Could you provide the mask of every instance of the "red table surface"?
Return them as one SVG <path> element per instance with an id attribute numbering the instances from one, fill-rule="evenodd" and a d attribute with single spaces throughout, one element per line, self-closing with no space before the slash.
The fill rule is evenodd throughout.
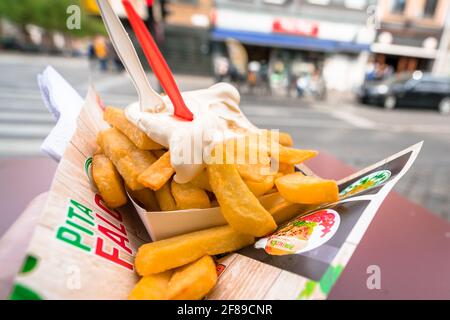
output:
<path id="1" fill-rule="evenodd" d="M 330 293 L 329 299 L 450 299 L 450 223 L 442 219 L 392 191 L 383 203 L 345 269 Z M 57 164 L 46 158 L 28 158 L 24 159 L 0 159 L 0 199 L 4 209 L 0 221 L 0 236 L 4 233 L 33 197 L 49 188 Z M 315 172 L 324 178 L 340 179 L 356 171 L 327 153 L 321 153 L 318 157 L 307 162 L 308 166 Z M 366 284 L 369 276 L 366 269 L 371 265 L 378 265 L 381 271 L 381 289 L 368 289 Z"/>

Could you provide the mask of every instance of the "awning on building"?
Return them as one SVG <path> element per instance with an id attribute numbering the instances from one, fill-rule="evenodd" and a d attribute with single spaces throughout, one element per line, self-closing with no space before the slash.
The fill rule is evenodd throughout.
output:
<path id="1" fill-rule="evenodd" d="M 308 37 L 274 33 L 266 33 L 221 29 L 217 28 L 212 30 L 212 39 L 221 41 L 230 38 L 237 40 L 245 44 L 283 48 L 299 49 L 312 51 L 331 52 L 355 52 L 368 51 L 371 45 L 352 42 L 346 42 Z"/>
<path id="2" fill-rule="evenodd" d="M 391 44 L 373 43 L 371 46 L 371 52 L 378 53 L 390 55 L 394 55 L 412 57 L 419 58 L 432 59 L 436 59 L 437 49 L 431 49 L 425 48 Z"/>

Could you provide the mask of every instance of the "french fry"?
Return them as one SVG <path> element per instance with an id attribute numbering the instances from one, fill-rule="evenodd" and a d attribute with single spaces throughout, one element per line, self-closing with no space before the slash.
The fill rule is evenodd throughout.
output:
<path id="1" fill-rule="evenodd" d="M 190 181 L 193 185 L 205 190 L 212 192 L 211 185 L 210 187 L 208 175 L 206 169 L 199 174 Z"/>
<path id="2" fill-rule="evenodd" d="M 274 132 L 270 130 L 267 130 L 267 134 L 269 139 L 269 141 L 273 140 L 281 145 L 288 147 L 291 147 L 293 144 L 293 140 L 289 133 L 278 131 L 278 139 L 275 139 L 275 137 L 272 133 Z"/>
<path id="3" fill-rule="evenodd" d="M 274 176 L 274 181 L 279 178 L 285 175 L 283 172 L 277 172 Z"/>
<path id="4" fill-rule="evenodd" d="M 142 150 L 138 148 L 123 134 L 117 128 L 110 128 L 99 132 L 97 139 L 100 146 L 103 150 L 105 154 L 113 163 L 125 182 L 129 189 L 134 190 L 144 189 L 144 186 L 138 182 L 138 176 L 157 160 L 150 151 Z"/>
<path id="5" fill-rule="evenodd" d="M 160 211 L 160 208 L 154 192 L 150 189 L 146 188 L 143 189 L 134 191 L 130 190 L 129 191 L 132 197 L 136 199 L 138 203 L 139 204 L 148 211 Z"/>
<path id="6" fill-rule="evenodd" d="M 148 243 L 141 246 L 138 251 L 135 260 L 135 265 L 137 273 L 143 276 L 158 273 L 185 265 L 198 259 L 206 255 L 215 255 L 235 251 L 253 243 L 255 237 L 248 235 L 239 233 L 229 226 L 225 225 L 190 233 L 159 241 Z"/>
<path id="7" fill-rule="evenodd" d="M 327 180 L 316 177 L 306 176 L 299 172 L 289 174 L 279 178 L 275 181 L 276 186 L 279 191 L 281 196 L 289 201 L 296 203 L 309 204 L 316 204 L 331 203 L 338 200 L 338 192 L 339 194 L 337 183 L 333 180 Z"/>
<path id="8" fill-rule="evenodd" d="M 272 176 L 266 176 L 264 180 L 260 182 L 257 182 L 249 180 L 244 180 L 245 183 L 252 193 L 257 197 L 258 197 L 266 193 L 273 188 L 274 184 L 274 177 Z"/>
<path id="9" fill-rule="evenodd" d="M 128 297 L 129 300 L 164 300 L 168 299 L 168 291 L 169 283 L 174 271 L 170 270 L 164 272 L 143 277 L 135 286 Z"/>
<path id="10" fill-rule="evenodd" d="M 251 165 L 256 164 L 264 166 L 270 165 L 271 160 L 269 155 L 268 148 L 267 139 L 263 139 L 260 135 L 251 134 L 246 136 L 227 140 L 225 143 L 216 145 L 214 149 L 214 152 L 211 156 L 211 161 L 208 163 L 213 163 L 242 164 L 247 164 Z"/>
<path id="11" fill-rule="evenodd" d="M 261 182 L 265 181 L 266 177 L 272 175 L 270 171 L 270 164 L 265 165 L 263 164 L 237 164 L 236 166 L 239 173 L 241 177 L 245 180 L 257 182 Z"/>
<path id="12" fill-rule="evenodd" d="M 104 153 L 101 147 L 99 146 L 98 145 L 96 149 L 93 154 L 93 155 L 97 155 L 104 154 Z"/>
<path id="13" fill-rule="evenodd" d="M 283 173 L 283 175 L 293 173 L 295 172 L 295 165 L 293 164 L 283 163 L 279 163 L 279 172 Z"/>
<path id="14" fill-rule="evenodd" d="M 279 144 L 284 146 L 291 147 L 293 144 L 293 140 L 290 134 L 283 132 L 279 132 Z"/>
<path id="15" fill-rule="evenodd" d="M 164 155 L 167 151 L 166 149 L 162 149 L 158 150 L 152 150 L 152 152 L 156 157 L 158 159 Z"/>
<path id="16" fill-rule="evenodd" d="M 222 214 L 229 224 L 237 231 L 255 236 L 262 236 L 276 229 L 276 224 L 269 212 L 268 213 L 245 184 L 238 172 L 235 165 L 229 164 L 209 164 L 207 168 L 210 184 L 220 205 Z"/>
<path id="17" fill-rule="evenodd" d="M 278 225 L 279 225 L 303 213 L 305 213 L 313 209 L 317 205 L 308 205 L 295 203 L 285 200 L 287 199 L 281 199 L 283 200 L 276 204 L 268 210 L 271 214 Z"/>
<path id="18" fill-rule="evenodd" d="M 172 195 L 170 185 L 168 181 L 167 183 L 163 185 L 160 189 L 155 191 L 155 195 L 158 202 L 159 206 L 162 211 L 172 211 L 177 210 L 177 207 L 174 199 Z"/>
<path id="19" fill-rule="evenodd" d="M 171 187 L 172 195 L 179 210 L 190 209 L 194 209 L 209 208 L 211 207 L 209 198 L 206 192 L 202 189 L 197 187 L 190 183 L 180 184 L 172 180 Z"/>
<path id="20" fill-rule="evenodd" d="M 265 192 L 264 195 L 266 195 L 278 192 L 275 186 L 275 184 L 271 189 Z"/>
<path id="21" fill-rule="evenodd" d="M 113 164 L 104 154 L 98 154 L 94 155 L 92 163 L 92 172 L 93 178 L 103 200 L 104 200 L 108 207 L 112 208 L 116 208 L 126 204 L 127 202 L 127 196 L 125 192 L 122 179 Z"/>
<path id="22" fill-rule="evenodd" d="M 270 168 L 270 159 L 267 147 L 269 146 L 258 136 L 253 135 L 237 139 L 226 141 L 226 155 L 227 164 L 236 164 L 237 169 L 242 178 L 250 181 L 263 182 L 267 175 L 272 175 Z M 229 156 L 234 154 L 233 158 Z"/>
<path id="23" fill-rule="evenodd" d="M 127 155 L 131 151 L 137 147 L 124 135 L 116 128 L 108 128 L 110 129 L 103 130 L 99 132 L 97 138 L 97 142 L 99 146 L 103 151 L 106 156 L 115 164 L 121 158 Z"/>
<path id="24" fill-rule="evenodd" d="M 281 163 L 292 164 L 298 164 L 303 162 L 317 155 L 318 153 L 317 151 L 313 150 L 304 150 L 287 147 L 280 145 L 279 150 L 277 154 L 271 154 L 272 157 L 276 159 Z"/>
<path id="25" fill-rule="evenodd" d="M 168 150 L 165 154 L 158 159 L 150 166 L 146 170 L 140 174 L 138 178 L 138 182 L 147 187 L 153 190 L 157 190 L 161 188 L 171 177 L 175 172 L 171 165 L 170 158 L 170 153 Z"/>
<path id="26" fill-rule="evenodd" d="M 200 300 L 214 287 L 217 281 L 217 273 L 215 264 L 211 256 L 207 255 L 187 265 L 181 267 L 175 270 L 169 282 L 168 289 L 168 298 L 172 300 Z"/>
<path id="27" fill-rule="evenodd" d="M 118 108 L 110 107 L 106 107 L 104 113 L 104 120 L 114 127 L 121 131 L 125 135 L 140 149 L 145 150 L 156 150 L 165 148 L 163 146 L 157 143 L 150 138 L 141 130 L 133 124 L 127 119 L 123 110 Z"/>

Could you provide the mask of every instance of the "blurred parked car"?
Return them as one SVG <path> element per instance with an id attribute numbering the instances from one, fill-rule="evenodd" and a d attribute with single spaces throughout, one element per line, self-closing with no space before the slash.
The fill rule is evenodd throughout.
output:
<path id="1" fill-rule="evenodd" d="M 437 109 L 443 114 L 450 114 L 450 77 L 437 77 L 430 74 L 423 73 L 419 70 L 411 74 L 402 74 L 393 76 L 381 82 L 367 82 L 359 88 L 357 95 L 359 101 L 366 104 L 375 104 L 380 105 L 387 109 L 392 109 L 399 106 L 410 107 L 430 108 Z"/>

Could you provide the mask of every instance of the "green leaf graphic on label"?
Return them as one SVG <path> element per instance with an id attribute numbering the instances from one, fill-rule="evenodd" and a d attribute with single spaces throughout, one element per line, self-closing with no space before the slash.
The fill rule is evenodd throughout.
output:
<path id="1" fill-rule="evenodd" d="M 302 292 L 301 292 L 297 298 L 298 299 L 306 299 L 312 296 L 312 295 L 317 284 L 317 282 L 310 280 L 305 283 L 305 286 Z"/>
<path id="2" fill-rule="evenodd" d="M 340 275 L 344 268 L 341 264 L 336 266 L 331 266 L 327 269 L 325 273 L 319 282 L 320 284 L 321 291 L 327 295 L 330 291 L 332 287 Z"/>
<path id="3" fill-rule="evenodd" d="M 25 286 L 18 283 L 16 283 L 13 288 L 12 292 L 10 296 L 10 300 L 43 300 L 41 296 L 29 288 Z"/>
<path id="4" fill-rule="evenodd" d="M 85 161 L 84 167 L 85 171 L 86 174 L 91 183 L 92 183 L 93 180 L 92 177 L 91 167 L 93 159 L 92 157 L 88 157 Z"/>
<path id="5" fill-rule="evenodd" d="M 352 183 L 339 193 L 341 197 L 355 194 L 371 188 L 376 187 L 387 181 L 391 176 L 391 172 L 388 170 L 381 170 L 369 174 Z"/>
<path id="6" fill-rule="evenodd" d="M 23 262 L 22 268 L 20 272 L 23 274 L 23 273 L 27 273 L 33 270 L 37 265 L 38 260 L 35 256 L 28 254 L 25 259 L 24 264 Z"/>
<path id="7" fill-rule="evenodd" d="M 291 224 L 298 227 L 304 226 L 309 227 L 313 229 L 317 224 L 316 222 L 312 221 L 307 221 L 302 220 L 298 221 L 295 221 Z"/>

